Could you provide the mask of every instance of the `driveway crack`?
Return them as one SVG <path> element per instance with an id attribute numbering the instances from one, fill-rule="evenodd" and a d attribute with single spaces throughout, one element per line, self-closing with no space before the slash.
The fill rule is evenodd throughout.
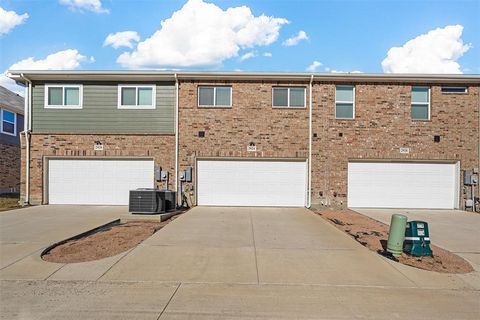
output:
<path id="1" fill-rule="evenodd" d="M 255 263 L 257 280 L 257 284 L 259 284 L 259 273 L 258 268 L 257 253 L 256 246 L 254 229 L 253 220 L 251 212 L 249 214 L 250 218 L 252 235 L 253 242 L 254 252 Z"/>
<path id="2" fill-rule="evenodd" d="M 179 283 L 174 291 L 172 295 L 168 301 L 165 306 L 162 310 L 157 318 L 157 320 L 159 320 L 167 308 L 170 303 L 173 299 L 180 287 L 182 283 Z"/>

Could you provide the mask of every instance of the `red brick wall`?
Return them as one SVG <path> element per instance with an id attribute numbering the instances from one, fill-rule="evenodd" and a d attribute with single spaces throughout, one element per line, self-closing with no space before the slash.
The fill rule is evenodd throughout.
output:
<path id="1" fill-rule="evenodd" d="M 195 159 L 199 157 L 244 157 L 267 158 L 301 158 L 306 159 L 308 155 L 308 107 L 303 109 L 282 109 L 272 108 L 272 86 L 279 85 L 290 85 L 307 87 L 309 83 L 282 83 L 265 81 L 261 82 L 198 82 L 181 82 L 179 92 L 179 133 L 179 169 L 183 170 L 190 165 L 195 169 Z M 232 85 L 232 108 L 206 108 L 197 106 L 197 89 L 199 84 Z M 247 152 L 247 146 L 253 142 L 256 146 L 257 152 Z M 193 186 L 195 182 L 186 185 L 187 190 L 191 190 L 191 196 L 194 196 Z M 198 137 L 198 131 L 205 131 L 205 138 Z"/>
<path id="2" fill-rule="evenodd" d="M 431 103 L 431 121 L 412 121 L 410 115 L 411 93 L 411 85 L 393 84 L 356 84 L 356 109 L 355 120 L 336 120 L 334 115 L 335 99 L 335 85 L 331 83 L 325 84 L 315 84 L 313 92 L 313 132 L 319 136 L 313 139 L 312 184 L 312 202 L 322 202 L 337 205 L 345 205 L 347 192 L 347 165 L 349 159 L 385 159 L 392 160 L 403 159 L 426 160 L 458 160 L 462 169 L 479 167 L 479 87 L 470 87 L 468 94 L 442 94 L 439 86 L 432 86 Z M 410 154 L 402 154 L 398 151 L 401 146 L 410 148 Z M 434 142 L 434 135 L 440 135 L 441 140 L 438 144 Z"/>
<path id="3" fill-rule="evenodd" d="M 30 158 L 31 156 L 30 173 L 31 177 L 30 186 L 30 199 L 32 204 L 36 204 L 43 203 L 43 174 L 44 156 L 63 156 L 86 157 L 98 156 L 99 157 L 153 157 L 156 166 L 160 166 L 165 170 L 169 171 L 170 175 L 169 180 L 169 188 L 173 188 L 175 181 L 174 169 L 175 165 L 175 139 L 174 135 L 114 135 L 94 134 L 90 135 L 78 134 L 32 134 L 31 139 Z M 94 151 L 94 141 L 101 141 L 104 147 L 104 151 Z M 25 192 L 25 185 L 22 180 L 22 197 Z M 22 177 L 24 174 L 24 166 L 22 166 Z M 164 187 L 163 181 L 159 186 Z"/>
<path id="4" fill-rule="evenodd" d="M 18 145 L 0 144 L 0 193 L 5 192 L 19 192 L 20 186 L 20 167 L 21 157 L 20 146 Z"/>

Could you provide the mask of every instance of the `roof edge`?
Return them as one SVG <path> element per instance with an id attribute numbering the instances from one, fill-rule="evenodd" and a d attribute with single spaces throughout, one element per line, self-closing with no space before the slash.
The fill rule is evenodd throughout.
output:
<path id="1" fill-rule="evenodd" d="M 280 72 L 225 72 L 203 71 L 169 71 L 147 70 L 50 70 L 43 71 L 37 70 L 9 70 L 6 75 L 11 79 L 22 82 L 26 81 L 22 76 L 32 80 L 58 81 L 69 80 L 101 80 L 106 81 L 110 80 L 115 81 L 127 80 L 164 81 L 174 81 L 176 75 L 179 79 L 188 80 L 274 80 L 309 81 L 312 76 L 315 81 L 363 82 L 401 82 L 424 83 L 455 83 L 480 84 L 480 74 L 383 74 L 361 73 L 336 73 Z"/>

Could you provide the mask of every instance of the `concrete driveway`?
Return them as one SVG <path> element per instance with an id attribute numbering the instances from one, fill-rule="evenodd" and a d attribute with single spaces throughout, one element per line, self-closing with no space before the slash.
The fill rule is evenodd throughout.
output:
<path id="1" fill-rule="evenodd" d="M 480 271 L 480 214 L 476 213 L 457 210 L 397 209 L 367 209 L 351 208 L 356 211 L 386 224 L 390 224 L 391 215 L 395 213 L 405 214 L 409 220 L 416 220 L 425 221 L 429 223 L 431 241 L 435 244 L 459 255 L 470 261 L 477 271 Z"/>
<path id="2" fill-rule="evenodd" d="M 8 211 L 0 213 L 0 279 L 45 279 L 58 269 L 62 265 L 47 263 L 40 259 L 40 253 L 49 245 L 89 230 L 117 219 L 127 211 L 126 207 L 118 206 L 92 206 L 51 205 L 47 206 L 38 206 Z"/>
<path id="3" fill-rule="evenodd" d="M 137 247 L 119 256 L 84 264 L 61 265 L 43 281 L 17 281 L 13 273 L 2 275 L 1 290 L 2 314 L 5 318 L 72 319 L 96 318 L 111 319 L 292 319 L 371 319 L 411 318 L 420 316 L 432 319 L 478 319 L 480 290 L 475 281 L 476 273 L 463 276 L 432 273 L 396 264 L 371 252 L 307 209 L 283 208 L 222 208 L 196 207 L 178 218 Z"/>

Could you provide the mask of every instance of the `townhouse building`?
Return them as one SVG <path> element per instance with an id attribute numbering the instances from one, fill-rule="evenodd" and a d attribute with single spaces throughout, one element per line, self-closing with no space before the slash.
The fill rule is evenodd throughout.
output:
<path id="1" fill-rule="evenodd" d="M 0 194 L 16 194 L 20 192 L 20 170 L 21 159 L 20 134 L 23 130 L 24 99 L 20 96 L 4 87 L 0 85 Z"/>
<path id="2" fill-rule="evenodd" d="M 98 204 L 123 205 L 128 203 L 128 190 L 140 187 L 157 187 L 180 191 L 191 205 L 244 206 L 329 206 L 415 208 L 465 208 L 466 200 L 478 197 L 478 187 L 474 194 L 464 183 L 464 170 L 478 170 L 480 155 L 480 94 L 480 75 L 426 75 L 283 73 L 121 71 L 10 71 L 9 76 L 26 87 L 26 124 L 22 139 L 22 200 L 34 204 Z M 157 181 L 155 172 L 161 171 L 168 173 L 168 180 Z"/>

